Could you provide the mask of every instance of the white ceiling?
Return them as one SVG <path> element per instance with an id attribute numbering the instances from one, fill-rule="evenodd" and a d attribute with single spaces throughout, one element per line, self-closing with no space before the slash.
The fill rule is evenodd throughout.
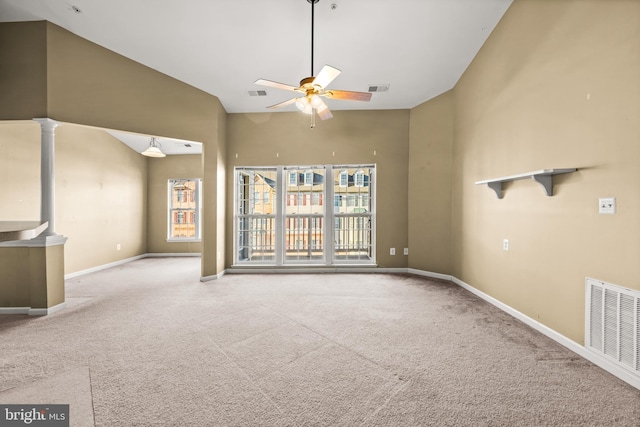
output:
<path id="1" fill-rule="evenodd" d="M 291 92 L 254 85 L 258 77 L 295 86 L 311 73 L 311 4 L 304 0 L 0 0 L 0 21 L 48 20 L 82 37 L 218 97 L 228 113 L 265 112 L 266 107 L 291 98 Z M 328 88 L 367 92 L 369 85 L 390 84 L 388 92 L 374 93 L 370 102 L 326 100 L 331 110 L 396 109 L 412 108 L 454 87 L 458 80 L 510 5 L 513 0 L 320 0 L 315 6 L 314 75 L 326 63 L 343 71 Z M 267 89 L 266 97 L 251 97 L 247 92 Z M 289 105 L 281 111 L 296 111 L 295 105 Z"/>
<path id="2" fill-rule="evenodd" d="M 156 143 L 159 145 L 162 152 L 167 155 L 192 154 L 202 154 L 202 144 L 198 142 L 168 138 L 156 137 Z M 107 130 L 108 133 L 130 147 L 134 150 L 140 153 L 147 149 L 149 147 L 151 140 L 150 136 L 134 133 L 110 130 Z"/>

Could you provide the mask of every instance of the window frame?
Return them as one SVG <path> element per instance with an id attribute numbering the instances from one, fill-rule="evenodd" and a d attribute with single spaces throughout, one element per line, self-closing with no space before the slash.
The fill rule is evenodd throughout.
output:
<path id="1" fill-rule="evenodd" d="M 275 231 L 275 243 L 272 257 L 264 258 L 241 257 L 240 246 L 244 248 L 252 241 L 248 237 L 253 231 L 240 227 L 240 220 L 248 215 L 240 213 L 239 193 L 240 189 L 238 185 L 234 185 L 233 240 L 233 267 L 265 266 L 276 267 L 287 267 L 305 265 L 376 265 L 376 253 L 375 164 L 357 165 L 342 165 L 304 166 L 299 165 L 263 167 L 246 167 L 238 166 L 234 168 L 234 182 L 239 180 L 241 174 L 249 174 L 264 170 L 276 171 L 276 175 L 273 202 L 274 212 L 269 215 L 251 214 L 251 218 L 257 219 L 262 217 L 273 222 L 271 226 Z M 302 242 L 298 240 L 301 232 L 311 233 L 307 243 L 309 251 L 307 258 L 299 249 Z M 308 187 L 309 175 L 313 178 L 316 172 L 325 175 L 322 180 L 311 184 L 313 190 L 309 194 L 307 188 L 303 190 L 299 187 Z M 338 231 L 348 238 L 351 246 L 338 246 L 334 238 Z M 355 192 L 355 172 L 363 173 L 361 190 Z M 320 246 L 322 251 L 322 257 L 312 256 Z M 318 230 L 311 226 L 312 221 L 320 228 L 319 234 L 308 230 Z M 347 212 L 348 195 L 354 202 Z M 353 172 L 354 182 L 349 182 L 349 170 Z M 363 168 L 368 170 L 368 180 L 365 180 Z M 335 227 L 344 227 L 348 222 L 350 228 L 346 230 Z M 287 221 L 292 221 L 294 228 L 290 228 Z M 335 200 L 340 200 L 339 206 L 335 206 Z M 368 207 L 364 206 L 364 200 L 368 200 Z M 334 200 L 330 205 L 323 201 Z M 295 177 L 295 185 L 291 184 Z M 353 237 L 358 233 L 361 237 Z M 255 249 L 248 248 L 249 252 Z"/>
<path id="2" fill-rule="evenodd" d="M 167 224 L 166 241 L 171 243 L 182 242 L 201 242 L 201 222 L 202 178 L 170 178 L 167 182 Z M 190 224 L 194 223 L 194 236 L 173 236 L 173 224 Z M 188 192 L 192 194 L 187 197 L 187 193 L 184 189 L 174 190 L 175 185 L 182 183 L 189 183 L 191 182 L 195 183 L 194 190 Z M 193 208 L 178 209 L 174 204 L 173 192 L 176 191 L 176 197 L 181 199 L 176 203 L 193 203 Z M 192 217 L 194 222 L 189 222 Z M 172 221 L 175 215 L 176 221 Z"/>

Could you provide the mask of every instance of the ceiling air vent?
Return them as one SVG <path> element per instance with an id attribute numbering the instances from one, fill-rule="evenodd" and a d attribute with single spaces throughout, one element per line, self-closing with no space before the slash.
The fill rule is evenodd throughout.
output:
<path id="1" fill-rule="evenodd" d="M 253 90 L 247 92 L 250 94 L 248 95 L 253 96 L 267 96 L 267 92 L 264 90 L 257 90 L 255 91 Z"/>
<path id="2" fill-rule="evenodd" d="M 381 84 L 379 85 L 369 85 L 368 93 L 369 92 L 388 92 L 390 84 Z"/>

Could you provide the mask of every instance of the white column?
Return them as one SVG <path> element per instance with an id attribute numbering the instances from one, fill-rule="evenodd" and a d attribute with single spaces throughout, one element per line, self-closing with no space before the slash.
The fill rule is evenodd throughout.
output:
<path id="1" fill-rule="evenodd" d="M 54 236 L 58 234 L 55 231 L 55 137 L 54 130 L 60 123 L 47 118 L 38 118 L 34 120 L 40 123 L 41 127 L 41 221 L 48 221 L 48 229 L 41 235 L 46 236 Z"/>

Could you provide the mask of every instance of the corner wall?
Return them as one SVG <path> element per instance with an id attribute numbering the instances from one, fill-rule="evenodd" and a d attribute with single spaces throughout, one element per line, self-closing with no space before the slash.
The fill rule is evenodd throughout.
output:
<path id="1" fill-rule="evenodd" d="M 410 137 L 408 167 L 409 174 L 408 185 L 409 196 L 408 201 L 408 233 L 410 250 L 408 264 L 411 268 L 448 275 L 452 272 L 451 232 L 452 202 L 453 134 L 453 92 L 449 91 L 412 109 L 410 115 Z"/>
<path id="2" fill-rule="evenodd" d="M 175 155 L 162 158 L 148 158 L 148 173 L 147 177 L 148 187 L 147 198 L 149 207 L 147 216 L 147 253 L 200 253 L 202 249 L 202 242 L 167 242 L 168 222 L 168 191 L 167 187 L 169 179 L 181 179 L 202 178 L 202 155 Z"/>
<path id="3" fill-rule="evenodd" d="M 30 120 L 36 117 L 48 117 L 56 121 L 202 142 L 204 146 L 202 173 L 207 183 L 204 188 L 202 276 L 216 275 L 224 269 L 221 242 L 224 237 L 224 230 L 219 230 L 219 214 L 225 207 L 220 205 L 218 171 L 225 161 L 224 153 L 226 112 L 216 97 L 211 95 L 88 41 L 53 24 L 41 21 L 37 22 L 0 24 L 1 43 L 0 62 L 6 72 L 0 80 L 0 89 L 11 88 L 14 84 L 18 90 L 7 90 L 0 109 L 0 120 Z"/>
<path id="4" fill-rule="evenodd" d="M 640 29 L 640 2 L 628 0 L 568 0 L 558 1 L 516 0 L 505 15 L 454 89 L 453 220 L 453 275 L 578 343 L 584 344 L 584 283 L 587 276 L 640 291 L 640 191 Z M 556 177 L 553 197 L 547 197 L 538 183 L 529 180 L 512 182 L 506 186 L 502 201 L 487 186 L 474 186 L 475 181 L 541 169 L 577 167 L 578 172 Z M 617 197 L 618 211 L 615 215 L 598 215 L 598 197 Z M 502 240 L 509 239 L 509 252 L 502 251 Z"/>

